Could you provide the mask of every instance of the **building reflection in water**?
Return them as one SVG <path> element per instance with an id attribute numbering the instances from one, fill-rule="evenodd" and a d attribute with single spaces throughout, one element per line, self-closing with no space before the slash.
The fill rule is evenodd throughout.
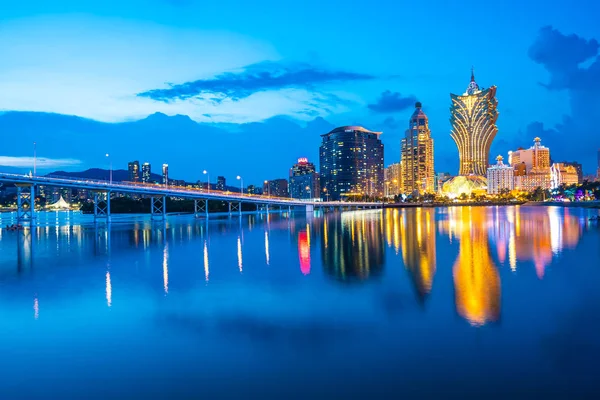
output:
<path id="1" fill-rule="evenodd" d="M 107 306 L 110 308 L 112 304 L 112 287 L 110 273 L 108 270 L 106 273 L 106 294 Z"/>
<path id="2" fill-rule="evenodd" d="M 33 306 L 34 314 L 34 318 L 36 321 L 39 317 L 39 302 L 37 297 L 34 297 L 34 302 Z"/>
<path id="3" fill-rule="evenodd" d="M 393 225 L 393 234 L 394 247 L 397 247 L 397 236 L 401 237 L 401 250 L 403 262 L 409 273 L 420 302 L 424 302 L 427 296 L 432 290 L 433 279 L 436 271 L 435 210 L 431 208 L 414 208 L 412 209 L 390 210 L 385 221 L 387 225 Z"/>
<path id="4" fill-rule="evenodd" d="M 310 231 L 307 224 L 307 230 L 300 231 L 298 235 L 298 253 L 299 257 L 300 267 L 302 274 L 306 275 L 310 274 L 311 265 L 310 254 Z"/>
<path id="5" fill-rule="evenodd" d="M 208 251 L 207 240 L 204 240 L 203 255 L 204 268 L 205 276 L 205 281 L 208 282 L 209 280 L 209 264 Z"/>
<path id="6" fill-rule="evenodd" d="M 165 295 L 168 294 L 169 285 L 168 256 L 169 258 L 168 248 L 168 244 L 166 241 L 164 246 L 163 253 L 163 284 Z"/>
<path id="7" fill-rule="evenodd" d="M 265 240 L 264 238 L 265 244 L 265 251 L 266 265 L 270 265 L 270 259 L 269 240 L 269 233 L 266 229 L 265 232 Z"/>
<path id="8" fill-rule="evenodd" d="M 324 270 L 329 275 L 343 281 L 350 280 L 364 280 L 382 273 L 385 259 L 385 252 L 381 210 L 373 211 L 343 212 L 340 216 L 324 215 L 323 228 L 321 239 L 321 253 Z"/>
<path id="9" fill-rule="evenodd" d="M 453 272 L 456 308 L 459 315 L 466 319 L 474 326 L 481 326 L 488 322 L 496 321 L 500 318 L 501 300 L 501 294 L 500 275 L 493 261 L 488 240 L 488 216 L 486 208 L 480 207 L 452 207 L 448 209 L 449 219 L 449 233 L 459 240 L 459 253 L 453 267 Z"/>
<path id="10" fill-rule="evenodd" d="M 240 273 L 243 272 L 242 255 L 242 243 L 241 238 L 242 237 L 238 236 L 237 241 L 237 252 L 238 266 Z"/>

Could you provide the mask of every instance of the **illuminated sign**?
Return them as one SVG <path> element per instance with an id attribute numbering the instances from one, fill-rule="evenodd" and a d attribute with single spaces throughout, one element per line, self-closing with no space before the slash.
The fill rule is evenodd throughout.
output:
<path id="1" fill-rule="evenodd" d="M 308 159 L 306 158 L 299 158 L 298 161 L 299 164 L 304 164 L 308 163 Z"/>

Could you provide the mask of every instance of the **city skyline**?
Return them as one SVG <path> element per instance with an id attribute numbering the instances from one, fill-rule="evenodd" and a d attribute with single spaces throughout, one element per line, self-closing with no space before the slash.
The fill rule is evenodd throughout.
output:
<path id="1" fill-rule="evenodd" d="M 299 12 L 316 27 L 308 33 L 295 23 L 282 26 L 283 12 L 271 2 L 265 2 L 275 17 L 267 20 L 243 3 L 203 5 L 196 1 L 174 2 L 155 0 L 144 4 L 144 13 L 139 13 L 140 2 L 118 3 L 109 1 L 94 5 L 65 1 L 59 6 L 36 1 L 6 6 L 0 20 L 5 45 L 0 53 L 5 62 L 0 68 L 0 111 L 0 131 L 8 133 L 4 164 L 23 165 L 31 155 L 31 142 L 36 141 L 45 160 L 40 169 L 80 169 L 101 164 L 91 151 L 70 152 L 54 138 L 64 138 L 81 149 L 98 142 L 109 147 L 99 152 L 113 155 L 115 165 L 139 158 L 157 166 L 169 162 L 173 175 L 192 180 L 195 176 L 184 176 L 198 155 L 203 161 L 202 169 L 217 171 L 231 179 L 252 156 L 248 151 L 227 149 L 236 165 L 218 165 L 222 158 L 217 149 L 238 131 L 250 136 L 263 131 L 279 131 L 287 122 L 290 128 L 284 145 L 291 149 L 303 146 L 305 132 L 318 142 L 318 136 L 335 126 L 358 125 L 381 132 L 388 162 L 400 161 L 399 143 L 415 100 L 426 104 L 432 135 L 436 142 L 436 170 L 454 172 L 456 156 L 447 115 L 447 95 L 463 84 L 473 65 L 479 81 L 498 85 L 499 133 L 490 153 L 503 154 L 539 135 L 555 150 L 556 159 L 579 159 L 586 173 L 595 172 L 598 122 L 597 75 L 599 27 L 586 17 L 599 6 L 591 1 L 582 1 L 579 7 L 547 9 L 540 0 L 518 5 L 520 18 L 514 19 L 515 1 L 506 1 L 496 7 L 493 15 L 498 24 L 510 22 L 513 29 L 506 35 L 493 30 L 467 38 L 441 33 L 453 31 L 466 14 L 472 20 L 488 18 L 488 11 L 484 4 L 447 5 L 444 1 L 433 5 L 431 19 L 436 21 L 437 30 L 423 32 L 417 21 L 409 20 L 400 25 L 386 16 L 403 11 L 405 4 L 386 4 L 387 13 L 369 3 L 342 10 L 330 2 L 318 3 L 320 13 Z M 134 121 L 142 123 L 157 111 L 170 118 L 151 118 L 146 134 L 149 145 L 135 154 L 123 154 L 120 141 L 137 134 Z M 378 28 L 367 32 L 338 31 L 329 25 L 330 19 L 360 20 L 366 12 Z M 10 111 L 56 113 L 94 119 L 100 123 L 77 125 L 73 120 L 49 121 L 40 129 L 33 121 L 49 115 L 8 115 Z M 283 172 L 298 157 L 318 158 L 317 152 L 307 153 L 308 145 L 293 154 L 277 155 L 272 164 Z M 189 145 L 167 150 L 183 153 L 176 159 L 161 147 L 165 136 L 180 131 Z M 404 50 L 417 36 L 419 40 L 418 63 L 406 62 L 415 54 Z M 275 152 L 274 133 L 263 137 L 267 155 Z M 259 182 L 265 175 L 258 171 L 247 179 Z M 202 13 L 202 22 L 193 16 Z"/>

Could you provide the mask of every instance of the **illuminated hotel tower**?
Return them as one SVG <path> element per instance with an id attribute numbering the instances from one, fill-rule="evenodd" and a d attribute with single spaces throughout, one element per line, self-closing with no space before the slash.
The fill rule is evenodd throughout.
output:
<path id="1" fill-rule="evenodd" d="M 422 106 L 420 102 L 415 103 L 416 108 L 410 119 L 409 126 L 401 143 L 402 171 L 402 187 L 401 191 L 406 194 L 410 194 L 416 192 L 420 194 L 434 192 L 434 167 L 433 142 L 428 124 L 428 118 L 422 110 Z"/>
<path id="2" fill-rule="evenodd" d="M 481 90 L 476 82 L 472 71 L 471 79 L 466 92 L 462 95 L 451 94 L 452 103 L 450 120 L 452 127 L 451 136 L 454 140 L 458 148 L 460 160 L 460 166 L 459 175 L 472 175 L 485 176 L 489 162 L 489 153 L 492 142 L 498 130 L 496 124 L 498 116 L 496 94 L 496 86 Z"/>

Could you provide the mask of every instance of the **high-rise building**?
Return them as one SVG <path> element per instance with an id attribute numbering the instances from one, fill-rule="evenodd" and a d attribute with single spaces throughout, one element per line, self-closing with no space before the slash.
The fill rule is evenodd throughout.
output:
<path id="1" fill-rule="evenodd" d="M 320 164 L 321 186 L 327 199 L 336 200 L 350 196 L 361 196 L 365 195 L 376 196 L 383 195 L 384 175 L 384 147 L 379 137 L 382 132 L 372 132 L 360 126 L 342 126 L 334 129 L 328 133 L 322 135 L 322 143 L 320 147 Z"/>
<path id="2" fill-rule="evenodd" d="M 492 86 L 487 89 L 480 89 L 474 78 L 474 74 L 472 71 L 471 80 L 464 95 L 451 94 L 451 116 L 450 121 L 452 126 L 451 135 L 458 148 L 460 161 L 459 175 L 474 175 L 485 176 L 489 162 L 489 153 L 492 142 L 498 131 L 496 123 L 498 117 L 496 93 L 496 87 Z"/>
<path id="3" fill-rule="evenodd" d="M 509 153 L 509 164 L 515 169 L 520 168 L 521 172 L 523 167 L 519 167 L 519 165 L 525 165 L 525 173 L 527 174 L 533 171 L 545 171 L 550 168 L 551 164 L 550 155 L 550 150 L 541 144 L 541 139 L 537 136 L 534 140 L 534 145 L 528 149 L 519 148 L 518 150 Z"/>
<path id="4" fill-rule="evenodd" d="M 263 194 L 267 194 L 271 196 L 280 197 L 289 197 L 288 184 L 288 180 L 284 179 L 277 179 L 271 180 L 265 182 L 263 186 Z"/>
<path id="5" fill-rule="evenodd" d="M 550 189 L 552 186 L 551 165 L 550 150 L 541 144 L 541 139 L 537 136 L 534 140 L 534 145 L 528 149 L 519 148 L 518 150 L 509 152 L 509 164 L 515 169 L 515 189 L 525 191 L 532 191 L 539 187 L 543 189 Z"/>
<path id="6" fill-rule="evenodd" d="M 128 163 L 128 173 L 129 181 L 132 182 L 139 182 L 139 178 L 140 178 L 139 174 L 140 170 L 140 166 L 139 161 L 133 161 Z"/>
<path id="7" fill-rule="evenodd" d="M 487 168 L 487 190 L 488 194 L 499 194 L 503 190 L 514 190 L 514 168 L 509 165 L 505 165 L 503 162 L 503 157 L 499 155 L 496 159 L 497 163 Z"/>
<path id="8" fill-rule="evenodd" d="M 570 163 L 554 163 L 550 169 L 551 173 L 551 188 L 555 189 L 564 184 L 567 186 L 580 183 L 579 174 L 577 168 Z M 581 177 L 581 183 L 583 180 Z"/>
<path id="9" fill-rule="evenodd" d="M 321 197 L 319 176 L 313 163 L 309 162 L 307 158 L 299 158 L 296 164 L 294 164 L 290 170 L 289 187 L 289 197 L 301 199 L 319 198 Z"/>
<path id="10" fill-rule="evenodd" d="M 554 163 L 557 164 L 562 164 L 565 166 L 570 166 L 574 168 L 576 172 L 577 176 L 577 182 L 575 183 L 579 184 L 583 183 L 584 178 L 582 164 L 572 161 L 574 162 L 569 162 L 563 161 L 565 162 Z M 570 177 L 569 180 L 573 180 Z"/>
<path id="11" fill-rule="evenodd" d="M 142 182 L 145 183 L 149 183 L 151 180 L 151 164 L 147 162 L 144 162 L 142 166 Z"/>
<path id="12" fill-rule="evenodd" d="M 406 194 L 419 193 L 434 193 L 434 165 L 433 144 L 426 114 L 422 110 L 422 106 L 420 102 L 415 103 L 415 110 L 410 119 L 409 126 L 401 143 L 402 171 L 402 186 L 401 191 Z"/>
<path id="13" fill-rule="evenodd" d="M 222 176 L 218 176 L 217 178 L 217 182 L 215 188 L 220 191 L 224 191 L 226 186 L 226 178 Z"/>
<path id="14" fill-rule="evenodd" d="M 169 181 L 168 174 L 168 164 L 163 164 L 162 167 L 162 183 L 165 185 L 167 185 Z"/>
<path id="15" fill-rule="evenodd" d="M 394 163 L 386 167 L 384 171 L 384 181 L 386 186 L 385 191 L 385 196 L 395 196 L 401 193 L 402 183 L 402 178 L 401 163 Z"/>

